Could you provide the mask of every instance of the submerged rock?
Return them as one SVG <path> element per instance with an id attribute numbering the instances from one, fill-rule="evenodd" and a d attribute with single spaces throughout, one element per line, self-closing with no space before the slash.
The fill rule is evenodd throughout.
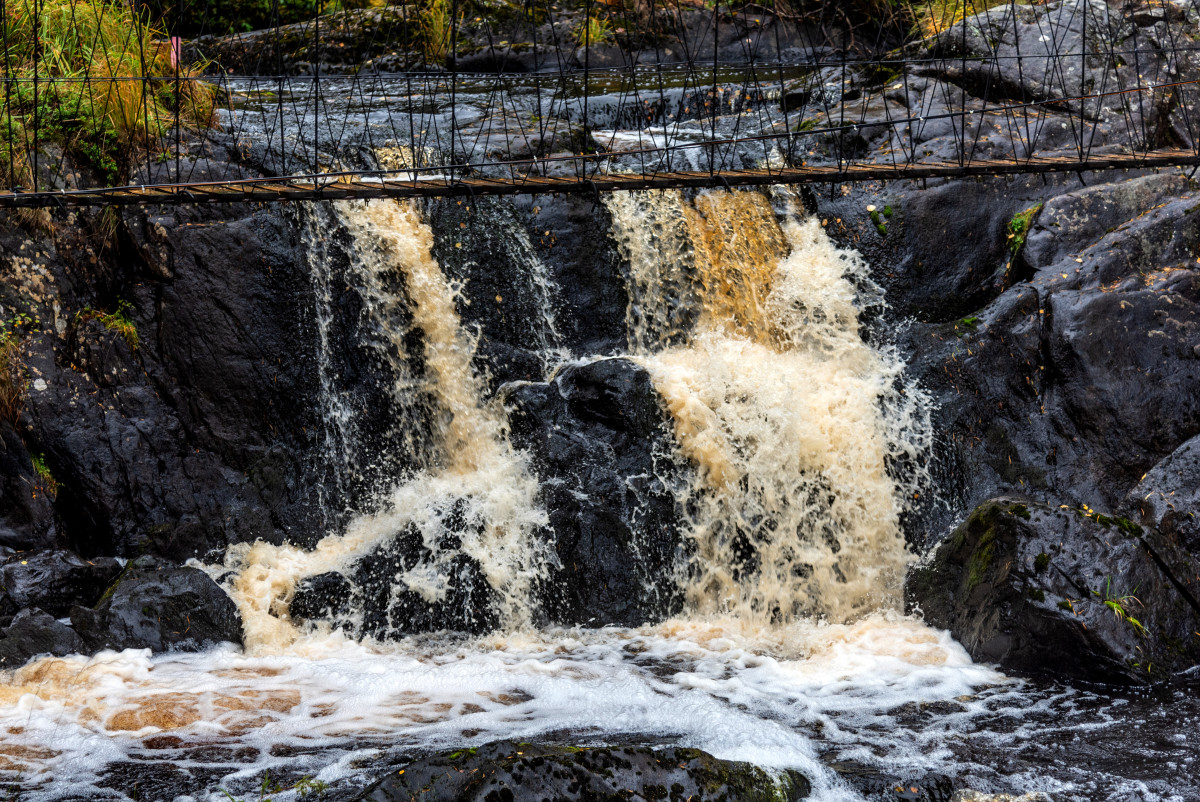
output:
<path id="1" fill-rule="evenodd" d="M 797 771 L 787 770 L 774 774 L 748 763 L 721 760 L 699 750 L 674 747 L 655 749 L 646 746 L 594 747 L 546 746 L 502 741 L 421 759 L 387 775 L 358 798 L 362 802 L 395 802 L 413 799 L 464 802 L 514 802 L 518 800 L 581 799 L 601 801 L 677 800 L 743 802 L 787 802 L 806 798 L 812 789 L 809 780 Z"/>
<path id="2" fill-rule="evenodd" d="M 908 608 L 920 611 L 931 625 L 949 629 L 976 660 L 994 662 L 1011 671 L 1108 682 L 1144 683 L 1200 663 L 1200 607 L 1167 568 L 1176 557 L 1161 545 L 1149 547 L 1153 536 L 1136 523 L 1079 509 L 1054 508 L 1002 497 L 983 504 L 921 564 L 912 570 L 905 585 Z"/>
<path id="3" fill-rule="evenodd" d="M 500 393 L 509 414 L 513 444 L 529 450 L 539 477 L 559 566 L 551 572 L 543 587 L 545 614 L 556 623 L 633 626 L 668 616 L 680 610 L 682 598 L 673 576 L 683 547 L 676 490 L 683 481 L 683 469 L 676 459 L 670 420 L 646 370 L 629 359 L 616 358 L 565 367 L 549 383 L 516 383 L 504 386 Z"/>
<path id="4" fill-rule="evenodd" d="M 71 612 L 71 623 L 91 650 L 105 649 L 148 648 L 155 652 L 172 651 L 197 651 L 225 642 L 242 643 L 241 618 L 234 603 L 207 574 L 197 568 L 172 566 L 150 557 L 143 557 L 133 562 L 94 609 L 75 607 Z"/>

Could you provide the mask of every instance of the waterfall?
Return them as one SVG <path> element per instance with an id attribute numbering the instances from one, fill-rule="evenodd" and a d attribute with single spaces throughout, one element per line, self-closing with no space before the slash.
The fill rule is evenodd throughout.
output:
<path id="1" fill-rule="evenodd" d="M 865 262 L 854 253 L 835 248 L 816 219 L 798 220 L 789 198 L 782 227 L 767 197 L 757 192 L 709 193 L 689 202 L 678 192 L 612 194 L 607 200 L 616 239 L 629 266 L 631 349 L 648 369 L 674 420 L 678 446 L 697 468 L 695 483 L 680 500 L 696 551 L 679 573 L 692 611 L 704 614 L 731 613 L 743 620 L 770 622 L 801 617 L 846 621 L 875 609 L 898 609 L 903 572 L 910 559 L 898 521 L 909 487 L 900 485 L 888 469 L 897 458 L 918 459 L 929 444 L 928 412 L 920 393 L 900 385 L 903 364 L 893 351 L 864 342 L 858 320 L 860 297 L 873 294 Z"/>
<path id="2" fill-rule="evenodd" d="M 397 393 L 428 400 L 432 431 L 423 436 L 435 444 L 422 464 L 387 493 L 377 511 L 353 518 L 344 532 L 329 534 L 311 552 L 292 545 L 240 544 L 229 548 L 224 566 L 235 571 L 229 588 L 243 615 L 247 649 L 278 649 L 291 645 L 301 633 L 291 623 L 287 609 L 298 581 L 307 576 L 346 569 L 352 562 L 407 530 L 418 532 L 427 557 L 392 578 L 397 592 L 413 592 L 432 604 L 444 596 L 460 555 L 473 559 L 500 598 L 499 619 L 514 627 L 529 619 L 530 589 L 547 557 L 533 535 L 548 521 L 537 503 L 537 485 L 520 454 L 507 444 L 502 413 L 483 399 L 483 384 L 471 365 L 476 343 L 462 326 L 455 308 L 456 291 L 432 256 L 433 234 L 413 205 L 395 201 L 335 202 L 335 216 L 349 233 L 372 314 L 385 321 L 408 308 L 413 326 L 421 332 L 423 376 L 414 378 L 407 363 L 393 365 Z M 395 354 L 403 354 L 406 331 L 400 326 L 390 328 Z M 387 276 L 398 269 L 404 279 L 403 294 L 386 286 Z M 452 518 L 454 545 L 445 543 Z"/>

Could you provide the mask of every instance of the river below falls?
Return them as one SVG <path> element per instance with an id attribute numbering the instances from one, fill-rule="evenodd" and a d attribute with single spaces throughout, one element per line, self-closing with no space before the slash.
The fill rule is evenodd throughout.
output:
<path id="1" fill-rule="evenodd" d="M 847 775 L 876 771 L 905 778 L 944 773 L 959 787 L 1023 793 L 1041 791 L 1058 800 L 1184 800 L 1200 798 L 1200 770 L 1196 763 L 1200 708 L 1194 688 L 1127 693 L 1088 691 L 1013 679 L 972 661 L 951 637 L 909 617 L 879 613 L 849 625 L 798 624 L 753 632 L 732 621 L 676 621 L 639 629 L 559 629 L 464 639 L 428 635 L 385 646 L 322 634 L 294 643 L 286 654 L 249 655 L 234 649 L 153 657 L 139 650 L 36 662 L 17 673 L 0 714 L 5 737 L 0 760 L 16 798 L 32 800 L 121 798 L 136 783 L 143 799 L 211 800 L 256 794 L 265 773 L 286 787 L 306 775 L 326 785 L 324 799 L 351 799 L 369 778 L 424 754 L 505 739 L 583 745 L 613 743 L 679 744 L 773 768 L 798 768 L 812 779 L 817 800 L 861 800 Z M 295 791 L 272 795 L 278 801 L 298 796 Z"/>

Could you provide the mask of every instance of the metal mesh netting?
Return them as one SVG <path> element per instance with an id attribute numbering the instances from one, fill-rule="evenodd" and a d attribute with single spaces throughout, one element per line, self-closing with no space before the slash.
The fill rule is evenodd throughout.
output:
<path id="1" fill-rule="evenodd" d="M 226 0 L 0 0 L 4 70 L 0 115 L 0 205 L 16 206 L 504 193 L 815 182 L 1196 165 L 1200 151 L 1196 117 L 1200 12 L 1196 0 L 1112 4 L 1095 0 L 1020 3 L 983 0 L 905 3 L 864 0 L 845 4 L 795 3 L 792 7 L 663 0 L 504 3 L 499 0 L 428 0 L 376 7 L 377 0 L 262 0 L 258 3 Z M 214 148 L 232 156 L 214 169 Z"/>

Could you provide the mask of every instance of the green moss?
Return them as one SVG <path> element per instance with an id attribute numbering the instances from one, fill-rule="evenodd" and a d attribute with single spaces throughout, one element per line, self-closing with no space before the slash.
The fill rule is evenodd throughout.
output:
<path id="1" fill-rule="evenodd" d="M 1010 253 L 1015 257 L 1019 252 L 1025 243 L 1027 236 L 1032 225 L 1033 220 L 1043 207 L 1042 202 L 1015 215 L 1009 222 L 1007 228 L 1007 236 Z"/>
<path id="2" fill-rule="evenodd" d="M 996 532 L 994 528 L 989 528 L 981 537 L 968 565 L 968 589 L 972 589 L 983 581 L 995 557 L 995 546 Z"/>
<path id="3" fill-rule="evenodd" d="M 1037 554 L 1034 563 L 1034 568 L 1036 573 L 1042 573 L 1046 571 L 1050 562 L 1050 556 L 1044 552 Z"/>
<path id="4" fill-rule="evenodd" d="M 1030 588 L 1027 593 L 1030 599 L 1040 602 L 1045 601 L 1045 594 L 1040 588 Z"/>
<path id="5" fill-rule="evenodd" d="M 1010 513 L 1017 517 L 1027 520 L 1031 520 L 1031 515 L 1027 506 L 1022 504 L 1014 504 L 1009 509 Z"/>
<path id="6" fill-rule="evenodd" d="M 1057 603 L 1057 607 L 1066 611 L 1074 613 L 1074 608 L 1072 602 L 1066 599 L 1062 599 Z"/>

